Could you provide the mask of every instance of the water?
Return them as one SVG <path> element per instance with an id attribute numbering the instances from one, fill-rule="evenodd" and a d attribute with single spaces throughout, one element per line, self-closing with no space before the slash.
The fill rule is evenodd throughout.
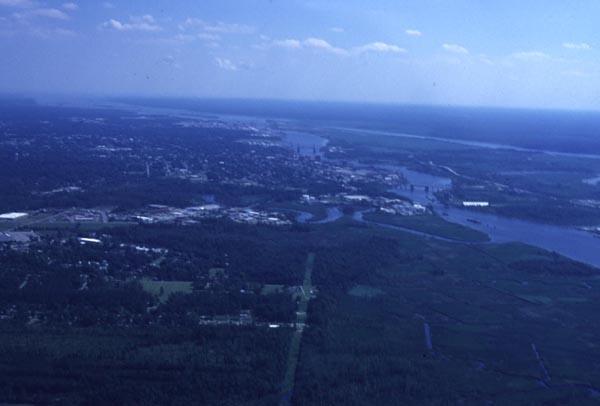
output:
<path id="1" fill-rule="evenodd" d="M 343 216 L 343 212 L 337 207 L 328 207 L 327 210 L 326 217 L 320 220 L 314 221 L 310 221 L 314 216 L 310 213 L 302 211 L 296 210 L 292 210 L 297 214 L 296 219 L 297 223 L 322 224 L 334 222 L 338 220 Z"/>
<path id="2" fill-rule="evenodd" d="M 342 217 L 343 217 L 343 212 L 337 207 L 329 207 L 331 208 L 327 208 L 327 214 L 325 218 L 321 220 L 312 222 L 314 224 L 321 224 L 328 223 L 336 221 Z"/>
<path id="3" fill-rule="evenodd" d="M 550 225 L 500 216 L 479 211 L 444 206 L 436 200 L 432 192 L 438 190 L 450 188 L 453 184 L 451 179 L 419 172 L 400 166 L 385 164 L 371 166 L 394 170 L 402 173 L 410 184 L 417 185 L 413 192 L 407 187 L 393 188 L 392 192 L 424 205 L 432 205 L 437 214 L 442 214 L 445 220 L 481 231 L 489 235 L 491 242 L 501 243 L 508 242 L 520 242 L 539 247 L 600 268 L 600 240 L 589 233 L 568 227 Z M 293 139 L 299 141 L 302 137 L 306 137 L 304 145 L 312 145 L 318 137 L 322 139 L 321 145 L 325 145 L 325 140 L 312 134 L 294 132 Z M 326 219 L 313 223 L 325 223 L 338 220 L 344 214 L 337 208 L 331 208 Z M 435 237 L 427 234 L 403 229 L 416 235 Z M 361 213 L 355 215 L 355 219 L 362 220 Z M 424 186 L 429 186 L 429 192 L 425 191 Z M 304 222 L 311 222 L 307 218 Z"/>
<path id="4" fill-rule="evenodd" d="M 422 204 L 431 204 L 436 212 L 443 215 L 445 220 L 472 228 L 488 234 L 492 242 L 521 242 L 556 252 L 568 257 L 600 268 L 600 240 L 589 233 L 568 227 L 550 225 L 500 216 L 479 211 L 444 206 L 436 200 L 432 194 L 418 189 L 413 192 L 403 188 L 393 188 L 393 192 Z M 403 172 L 409 183 L 422 184 L 428 181 L 431 188 L 437 188 L 441 185 L 451 186 L 451 180 L 446 178 L 411 171 L 399 166 L 397 170 Z"/>
<path id="5" fill-rule="evenodd" d="M 310 213 L 302 211 L 294 211 L 298 214 L 297 215 L 295 220 L 299 223 L 306 223 L 310 221 L 314 216 Z"/>

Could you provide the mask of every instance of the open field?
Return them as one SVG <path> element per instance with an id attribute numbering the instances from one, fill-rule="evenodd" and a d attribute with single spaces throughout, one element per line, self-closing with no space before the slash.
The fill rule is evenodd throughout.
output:
<path id="1" fill-rule="evenodd" d="M 453 240 L 468 242 L 484 242 L 490 240 L 487 235 L 479 231 L 457 224 L 448 222 L 436 215 L 402 216 L 377 212 L 364 214 L 364 220 L 380 223 L 393 225 Z"/>
<path id="2" fill-rule="evenodd" d="M 303 293 L 300 297 L 298 303 L 298 308 L 296 314 L 296 331 L 293 333 L 290 345 L 286 370 L 282 386 L 282 396 L 279 405 L 282 406 L 290 405 L 293 398 L 296 372 L 299 359 L 303 333 L 305 328 L 308 306 L 312 293 L 312 275 L 315 259 L 315 253 L 308 253 L 305 269 L 305 273 L 302 288 Z"/>
<path id="3" fill-rule="evenodd" d="M 319 221 L 324 219 L 327 215 L 327 206 L 322 204 L 303 204 L 295 202 L 287 202 L 285 203 L 274 203 L 273 206 L 274 209 L 281 209 L 293 211 L 300 211 L 309 213 L 314 216 L 309 221 Z"/>
<path id="4" fill-rule="evenodd" d="M 93 231 L 112 228 L 125 227 L 137 225 L 137 223 L 129 222 L 109 222 L 105 223 L 99 222 L 80 222 L 76 223 L 70 222 L 41 222 L 28 226 L 34 230 L 63 230 L 67 229 L 72 230 Z"/>
<path id="5" fill-rule="evenodd" d="M 171 295 L 175 293 L 192 293 L 193 289 L 193 285 L 192 282 L 180 281 L 155 281 L 147 279 L 143 279 L 141 282 L 143 289 L 149 293 L 158 297 L 161 302 L 166 302 Z"/>

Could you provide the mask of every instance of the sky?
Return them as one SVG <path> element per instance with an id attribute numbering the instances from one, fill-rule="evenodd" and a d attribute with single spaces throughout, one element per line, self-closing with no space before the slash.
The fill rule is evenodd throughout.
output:
<path id="1" fill-rule="evenodd" d="M 115 0 L 109 1 L 0 0 L 0 93 L 129 96 L 228 97 L 342 101 L 600 110 L 600 0 L 201 0 Z"/>

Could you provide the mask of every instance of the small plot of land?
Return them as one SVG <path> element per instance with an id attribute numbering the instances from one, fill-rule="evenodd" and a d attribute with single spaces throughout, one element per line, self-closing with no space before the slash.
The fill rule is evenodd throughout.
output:
<path id="1" fill-rule="evenodd" d="M 310 220 L 313 221 L 319 221 L 325 219 L 327 216 L 327 206 L 320 204 L 303 204 L 295 202 L 289 202 L 285 203 L 280 203 L 276 204 L 273 208 L 275 210 L 282 210 L 299 211 L 309 213 L 313 216 Z"/>
<path id="2" fill-rule="evenodd" d="M 192 293 L 193 289 L 193 286 L 192 282 L 180 281 L 155 281 L 147 279 L 143 279 L 141 283 L 144 290 L 158 297 L 159 300 L 163 303 L 167 301 L 172 294 L 177 293 L 186 293 L 184 294 Z"/>
<path id="3" fill-rule="evenodd" d="M 36 230 L 56 230 L 60 229 L 79 230 L 92 231 L 110 228 L 114 228 L 131 226 L 136 225 L 136 223 L 130 222 L 109 222 L 105 223 L 99 222 L 42 222 L 35 224 L 31 225 L 30 228 Z"/>
<path id="4" fill-rule="evenodd" d="M 262 286 L 261 290 L 261 294 L 264 295 L 268 295 L 272 294 L 281 293 L 284 291 L 285 285 L 277 284 L 266 284 Z"/>
<path id="5" fill-rule="evenodd" d="M 448 222 L 436 215 L 406 216 L 401 216 L 377 212 L 364 214 L 364 219 L 368 221 L 396 226 L 448 239 L 467 242 L 484 242 L 489 241 L 489 237 L 484 233 L 461 225 Z"/>
<path id="6" fill-rule="evenodd" d="M 375 287 L 364 285 L 357 285 L 350 289 L 348 293 L 352 296 L 359 297 L 368 298 L 377 297 L 386 293 L 382 290 Z"/>
<path id="7" fill-rule="evenodd" d="M 279 404 L 282 406 L 291 404 L 295 381 L 296 371 L 299 359 L 302 336 L 304 329 L 307 316 L 308 305 L 312 294 L 312 274 L 315 258 L 315 253 L 309 253 L 307 259 L 305 269 L 305 274 L 302 287 L 302 294 L 299 300 L 297 313 L 296 326 L 296 330 L 293 334 L 289 350 L 286 372 L 284 378 L 282 395 Z"/>

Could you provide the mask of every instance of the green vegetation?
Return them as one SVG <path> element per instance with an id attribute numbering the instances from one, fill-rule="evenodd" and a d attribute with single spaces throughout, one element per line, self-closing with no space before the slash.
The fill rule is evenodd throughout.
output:
<path id="1" fill-rule="evenodd" d="M 289 349 L 287 365 L 285 375 L 282 386 L 282 400 L 279 404 L 289 404 L 294 390 L 296 372 L 300 354 L 302 336 L 304 331 L 309 302 L 312 294 L 312 276 L 315 260 L 315 253 L 309 253 L 307 257 L 305 268 L 305 273 L 302 288 L 303 293 L 299 299 L 296 322 L 296 330 L 292 336 Z"/>
<path id="2" fill-rule="evenodd" d="M 117 228 L 137 225 L 137 223 L 129 222 L 108 222 L 104 223 L 100 222 L 40 222 L 29 226 L 29 228 L 37 231 L 52 230 L 62 230 L 69 229 L 67 230 L 92 231 L 97 231 L 112 228 Z"/>
<path id="3" fill-rule="evenodd" d="M 127 329 L 118 327 L 86 329 L 50 329 L 31 327 L 0 326 L 0 394 L 2 402 L 21 403 L 49 404 L 180 405 L 201 404 L 206 405 L 277 404 L 280 378 L 283 375 L 290 336 L 290 329 L 272 329 L 221 327 Z"/>
<path id="4" fill-rule="evenodd" d="M 278 202 L 273 204 L 272 210 L 282 210 L 301 211 L 309 213 L 314 216 L 309 221 L 318 221 L 324 219 L 327 215 L 327 206 L 322 204 L 303 204 L 296 202 L 288 202 L 282 203 Z"/>
<path id="5" fill-rule="evenodd" d="M 541 250 L 520 244 L 472 245 L 450 244 L 389 233 L 380 229 L 369 236 L 354 232 L 319 253 L 314 272 L 321 293 L 311 304 L 308 323 L 311 327 L 305 332 L 296 383 L 295 404 L 455 404 L 467 399 L 476 404 L 491 401 L 503 404 L 577 403 L 592 404 L 592 390 L 600 381 L 600 372 L 593 361 L 600 353 L 594 342 L 600 338 L 600 330 L 593 322 L 597 306 L 591 303 L 600 284 L 593 269 Z M 552 381 L 550 389 L 539 385 L 542 377 L 531 347 L 533 342 L 548 366 Z M 358 287 L 361 294 L 366 286 L 386 293 L 375 297 L 347 294 Z M 426 321 L 431 329 L 433 352 L 427 350 L 423 330 Z M 564 301 L 565 297 L 577 297 L 588 300 Z M 531 268 L 528 262 L 534 260 L 543 265 Z M 367 255 L 371 260 L 369 265 L 361 261 Z"/>
<path id="6" fill-rule="evenodd" d="M 385 294 L 383 290 L 375 287 L 363 285 L 356 285 L 349 290 L 348 294 L 352 296 L 366 298 L 371 298 L 379 296 Z"/>
<path id="7" fill-rule="evenodd" d="M 167 301 L 172 294 L 179 293 L 187 294 L 188 293 L 192 293 L 193 289 L 193 283 L 184 281 L 156 281 L 147 279 L 143 279 L 141 282 L 143 289 L 147 292 L 155 296 L 163 303 Z"/>
<path id="8" fill-rule="evenodd" d="M 364 220 L 385 224 L 389 224 L 453 240 L 468 242 L 484 242 L 490 239 L 485 233 L 457 224 L 448 222 L 436 215 L 402 216 L 379 212 L 373 212 L 364 214 Z"/>

